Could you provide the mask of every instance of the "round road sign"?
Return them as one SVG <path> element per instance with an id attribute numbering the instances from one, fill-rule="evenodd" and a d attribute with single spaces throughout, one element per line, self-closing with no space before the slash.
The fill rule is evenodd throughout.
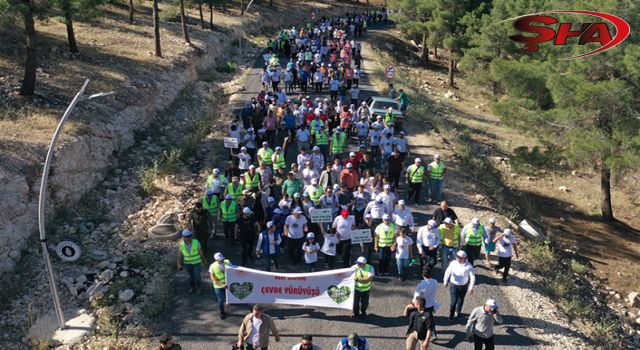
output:
<path id="1" fill-rule="evenodd" d="M 388 80 L 389 78 L 389 80 L 394 78 L 396 70 L 395 69 L 393 65 L 388 65 L 385 70 L 385 75 Z"/>
<path id="2" fill-rule="evenodd" d="M 70 262 L 77 261 L 80 257 L 81 250 L 79 246 L 75 243 L 71 241 L 61 241 L 56 247 L 56 252 L 59 258 L 64 261 Z"/>

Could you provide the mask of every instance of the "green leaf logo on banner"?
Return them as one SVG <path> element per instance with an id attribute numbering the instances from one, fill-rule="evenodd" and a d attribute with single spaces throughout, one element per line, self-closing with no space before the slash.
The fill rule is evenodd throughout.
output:
<path id="1" fill-rule="evenodd" d="M 249 282 L 240 283 L 234 282 L 229 287 L 231 294 L 235 296 L 236 298 L 241 300 L 245 298 L 251 294 L 253 290 L 253 283 Z"/>
<path id="2" fill-rule="evenodd" d="M 330 285 L 327 291 L 327 292 L 329 296 L 332 300 L 338 304 L 340 304 L 349 299 L 351 292 L 350 288 L 346 286 L 339 287 L 335 285 Z"/>

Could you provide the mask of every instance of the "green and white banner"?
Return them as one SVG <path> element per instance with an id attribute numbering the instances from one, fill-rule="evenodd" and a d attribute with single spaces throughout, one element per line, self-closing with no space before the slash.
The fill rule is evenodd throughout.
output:
<path id="1" fill-rule="evenodd" d="M 249 304 L 262 303 L 299 305 L 346 309 L 351 310 L 353 305 L 355 281 L 355 268 L 349 268 L 310 273 L 278 273 L 268 272 L 241 267 L 228 266 L 225 270 L 227 283 L 226 298 L 228 304 Z"/>

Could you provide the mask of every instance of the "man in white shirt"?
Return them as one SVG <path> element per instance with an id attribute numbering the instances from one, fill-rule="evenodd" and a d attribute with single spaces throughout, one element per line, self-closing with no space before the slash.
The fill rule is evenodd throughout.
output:
<path id="1" fill-rule="evenodd" d="M 349 210 L 345 209 L 341 210 L 341 215 L 335 217 L 333 222 L 332 227 L 336 229 L 337 233 L 337 237 L 339 241 L 337 248 L 337 253 L 341 256 L 343 267 L 347 268 L 347 267 L 351 266 L 350 260 L 351 254 L 351 232 L 355 227 L 355 220 L 354 216 L 350 215 Z"/>
<path id="2" fill-rule="evenodd" d="M 311 159 L 311 154 L 308 154 L 305 149 L 300 149 L 300 153 L 297 156 L 296 162 L 297 162 L 299 169 L 304 169 L 304 168 L 306 165 Z"/>
<path id="3" fill-rule="evenodd" d="M 437 261 L 437 255 L 440 242 L 440 233 L 434 219 L 428 221 L 427 225 L 419 228 L 417 235 L 416 243 L 421 259 L 421 267 L 424 271 L 425 267 L 431 270 L 435 265 Z"/>
<path id="4" fill-rule="evenodd" d="M 394 150 L 398 153 L 403 162 L 406 157 L 407 157 L 408 153 L 408 140 L 405 136 L 405 132 L 400 130 L 399 137 L 394 137 L 393 142 Z"/>
<path id="5" fill-rule="evenodd" d="M 517 259 L 518 257 L 518 250 L 516 238 L 511 229 L 506 229 L 501 233 L 497 234 L 493 241 L 496 242 L 497 254 L 499 259 L 498 264 L 495 268 L 496 275 L 500 275 L 500 269 L 504 269 L 502 276 L 502 281 L 506 282 L 508 277 L 512 258 L 514 251 Z"/>
<path id="6" fill-rule="evenodd" d="M 252 159 L 250 155 L 249 155 L 247 151 L 247 147 L 242 146 L 244 147 L 241 147 L 241 151 L 238 155 L 233 154 L 233 156 L 238 158 L 238 168 L 244 172 L 248 170 L 250 165 L 251 165 Z"/>
<path id="7" fill-rule="evenodd" d="M 394 222 L 398 227 L 400 229 L 406 229 L 411 232 L 415 231 L 414 223 L 414 219 L 411 211 L 406 205 L 405 201 L 402 199 L 398 201 L 398 207 L 393 211 Z"/>
<path id="8" fill-rule="evenodd" d="M 319 146 L 313 146 L 313 151 L 311 155 L 311 159 L 313 163 L 314 169 L 320 173 L 321 173 L 325 166 L 324 157 Z"/>
<path id="9" fill-rule="evenodd" d="M 383 186 L 383 192 L 377 195 L 376 199 L 381 199 L 384 203 L 387 209 L 386 211 L 389 213 L 393 213 L 395 209 L 395 206 L 397 202 L 397 198 L 395 194 L 391 191 L 391 187 L 388 183 Z"/>
<path id="10" fill-rule="evenodd" d="M 297 207 L 293 210 L 293 214 L 288 216 L 285 221 L 284 231 L 284 235 L 288 237 L 287 242 L 287 250 L 290 261 L 295 265 L 300 265 L 302 258 L 302 246 L 304 239 L 304 233 L 308 231 L 307 220 L 302 214 L 303 212 L 301 208 Z"/>
<path id="11" fill-rule="evenodd" d="M 456 260 L 451 262 L 445 272 L 443 281 L 445 288 L 449 288 L 451 299 L 449 319 L 451 321 L 460 316 L 466 294 L 472 295 L 474 290 L 475 280 L 475 276 L 473 268 L 469 262 L 467 262 L 467 254 L 461 250 L 456 253 Z"/>
<path id="12" fill-rule="evenodd" d="M 383 200 L 380 197 L 379 199 L 373 200 L 368 203 L 365 209 L 364 215 L 366 216 L 367 214 L 371 215 L 372 221 L 375 226 L 379 225 L 382 221 L 384 214 L 390 214 Z"/>
<path id="13" fill-rule="evenodd" d="M 436 279 L 431 278 L 431 268 L 427 268 L 422 270 L 422 276 L 423 280 L 419 282 L 414 293 L 414 301 L 416 297 L 421 297 L 425 299 L 425 308 L 427 312 L 434 313 L 440 308 L 440 304 L 438 304 L 436 300 L 438 283 Z M 435 316 L 434 318 L 434 322 L 431 323 L 432 339 L 430 340 L 434 341 L 438 339 L 437 338 L 435 327 Z"/>
<path id="14" fill-rule="evenodd" d="M 298 148 L 308 150 L 311 136 L 309 129 L 306 127 L 306 123 L 303 123 L 300 128 L 301 129 L 296 130 L 296 139 L 298 142 Z"/>

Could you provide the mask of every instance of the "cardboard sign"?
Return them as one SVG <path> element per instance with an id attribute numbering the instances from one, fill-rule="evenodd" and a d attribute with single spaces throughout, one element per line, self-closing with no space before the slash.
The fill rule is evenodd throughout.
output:
<path id="1" fill-rule="evenodd" d="M 372 237 L 371 230 L 369 229 L 358 229 L 356 230 L 352 230 L 351 233 L 351 244 L 370 243 L 372 242 Z"/>
<path id="2" fill-rule="evenodd" d="M 224 143 L 224 147 L 227 148 L 235 148 L 233 149 L 239 148 L 239 142 L 237 138 L 229 137 L 224 137 L 223 141 Z"/>
<path id="3" fill-rule="evenodd" d="M 310 217 L 312 223 L 329 223 L 333 222 L 333 220 L 332 213 L 330 208 L 320 209 L 311 208 L 309 211 Z"/>

